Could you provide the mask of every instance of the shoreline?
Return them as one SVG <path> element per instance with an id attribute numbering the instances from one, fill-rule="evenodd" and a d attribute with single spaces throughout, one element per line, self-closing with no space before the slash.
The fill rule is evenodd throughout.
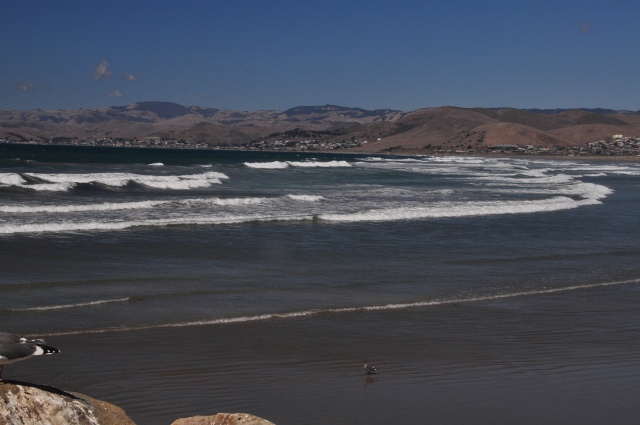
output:
<path id="1" fill-rule="evenodd" d="M 102 146 L 78 144 L 29 143 L 1 142 L 0 146 L 23 146 L 101 148 L 114 149 L 131 149 L 151 151 L 165 150 L 170 151 L 196 151 L 245 152 L 277 154 L 281 153 L 288 154 L 305 154 L 312 155 L 316 154 L 331 155 L 368 155 L 418 157 L 468 157 L 491 158 L 523 158 L 555 160 L 574 160 L 640 162 L 640 155 L 582 155 L 524 154 L 500 152 L 501 153 L 481 152 L 437 152 L 423 153 L 414 151 L 400 152 L 395 153 L 391 152 L 348 151 L 296 150 L 271 150 L 265 149 L 261 150 L 245 149 L 184 147 L 142 146 Z"/>

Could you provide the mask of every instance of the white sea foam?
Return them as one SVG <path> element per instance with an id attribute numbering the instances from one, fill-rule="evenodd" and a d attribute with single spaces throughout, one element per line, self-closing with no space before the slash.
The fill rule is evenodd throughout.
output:
<path id="1" fill-rule="evenodd" d="M 74 308 L 92 306 L 105 304 L 125 302 L 130 301 L 129 297 L 124 298 L 100 300 L 85 302 L 70 304 L 53 305 L 49 306 L 34 307 L 14 309 L 11 309 L 11 311 L 43 311 Z"/>
<path id="2" fill-rule="evenodd" d="M 95 334 L 113 332 L 122 332 L 155 329 L 218 325 L 279 319 L 306 317 L 321 314 L 341 314 L 359 312 L 396 310 L 454 304 L 480 302 L 528 296 L 534 296 L 612 286 L 639 283 L 640 279 L 633 279 L 629 280 L 616 281 L 567 286 L 552 288 L 545 288 L 465 297 L 428 300 L 406 303 L 395 303 L 380 305 L 314 309 L 280 313 L 270 313 L 246 316 L 223 318 L 217 318 L 195 321 L 123 327 L 117 328 L 95 329 L 49 333 L 36 336 L 55 336 L 85 334 Z"/>
<path id="3" fill-rule="evenodd" d="M 5 185 L 21 185 L 27 182 L 19 175 L 14 173 L 0 173 L 0 184 Z"/>
<path id="4" fill-rule="evenodd" d="M 169 203 L 170 201 L 141 201 L 137 202 L 107 203 L 77 205 L 37 205 L 33 206 L 27 205 L 17 205 L 13 206 L 5 205 L 0 205 L 0 212 L 19 213 L 31 213 L 46 212 L 50 213 L 71 212 L 100 211 L 108 211 L 130 209 L 140 209 L 151 208 L 155 206 Z"/>
<path id="5" fill-rule="evenodd" d="M 347 161 L 337 161 L 329 161 L 323 162 L 319 161 L 297 162 L 294 161 L 288 162 L 289 165 L 295 167 L 305 167 L 316 168 L 321 167 L 325 168 L 336 167 L 352 167 Z"/>
<path id="6" fill-rule="evenodd" d="M 271 162 L 245 162 L 244 165 L 251 168 L 262 169 L 284 169 L 290 166 L 287 162 L 277 161 Z"/>
<path id="7" fill-rule="evenodd" d="M 318 218 L 326 221 L 349 222 L 373 222 L 433 218 L 458 217 L 546 212 L 576 208 L 581 206 L 599 204 L 599 200 L 592 198 L 576 200 L 566 197 L 555 197 L 549 199 L 534 201 L 479 202 L 467 202 L 463 203 L 447 202 L 425 207 L 407 207 L 375 209 L 360 212 L 340 214 L 319 214 Z M 145 219 L 125 221 L 94 221 L 17 224 L 4 223 L 0 225 L 0 234 L 85 231 L 94 230 L 119 230 L 137 227 L 157 227 L 179 225 L 205 225 L 238 223 L 254 221 L 290 221 L 311 220 L 314 216 L 307 214 L 280 214 L 269 215 L 253 214 L 255 215 L 197 216 L 163 219 Z M 263 202 L 255 198 L 238 198 L 233 200 L 213 199 L 206 201 L 181 201 L 185 202 L 208 202 L 219 205 L 245 205 Z"/>
<path id="8" fill-rule="evenodd" d="M 252 216 L 221 216 L 217 217 L 205 216 L 199 216 L 163 219 L 157 219 L 122 221 L 115 221 L 111 222 L 101 221 L 73 222 L 40 223 L 20 224 L 0 224 L 0 234 L 39 233 L 53 233 L 98 230 L 120 230 L 138 227 L 157 227 L 187 225 L 204 225 L 227 224 L 262 221 L 292 221 L 311 220 L 313 217 L 309 215 L 279 215 L 265 216 L 256 215 Z"/>
<path id="9" fill-rule="evenodd" d="M 313 168 L 347 167 L 352 167 L 347 161 L 298 161 L 274 161 L 272 162 L 246 162 L 243 164 L 250 168 L 263 169 L 284 169 L 290 167 Z"/>
<path id="10" fill-rule="evenodd" d="M 67 191 L 73 187 L 75 183 L 40 183 L 36 184 L 32 184 L 21 186 L 22 187 L 37 191 L 45 191 L 60 192 Z"/>
<path id="11" fill-rule="evenodd" d="M 546 212 L 575 208 L 586 205 L 600 204 L 597 199 L 588 199 L 577 201 L 567 197 L 555 197 L 549 199 L 534 201 L 477 202 L 469 202 L 461 203 L 449 202 L 438 205 L 421 207 L 408 207 L 375 209 L 361 212 L 341 214 L 322 214 L 317 217 L 323 220 L 345 222 L 380 221 L 389 221 L 432 218 L 461 217 L 491 215 L 516 214 Z"/>
<path id="12" fill-rule="evenodd" d="M 55 205 L 0 205 L 0 212 L 13 213 L 58 213 L 77 212 L 100 211 L 114 211 L 132 209 L 147 209 L 168 204 L 185 205 L 206 204 L 222 206 L 229 206 L 254 205 L 262 203 L 270 198 L 224 198 L 212 197 L 210 198 L 199 198 L 179 200 L 166 200 L 111 203 Z"/>
<path id="13" fill-rule="evenodd" d="M 157 162 L 155 163 L 151 163 L 148 165 L 153 166 L 163 166 L 165 165 L 161 162 Z"/>
<path id="14" fill-rule="evenodd" d="M 617 171 L 616 174 L 622 175 L 639 176 L 640 176 L 640 171 Z"/>
<path id="15" fill-rule="evenodd" d="M 311 202 L 315 202 L 320 201 L 325 199 L 324 197 L 316 195 L 302 195 L 288 194 L 287 197 L 293 200 L 300 201 Z"/>
<path id="16" fill-rule="evenodd" d="M 208 204 L 222 206 L 230 206 L 253 205 L 260 204 L 266 201 L 269 198 L 258 198 L 254 197 L 248 198 L 210 198 L 190 199 L 179 202 L 189 204 Z"/>
<path id="17" fill-rule="evenodd" d="M 575 180 L 575 176 L 564 174 L 559 174 L 548 176 L 549 175 L 544 175 L 528 177 L 518 177 L 519 174 L 523 175 L 525 173 L 518 173 L 518 174 L 508 175 L 496 175 L 486 174 L 486 175 L 476 177 L 480 180 L 497 183 L 508 183 L 516 185 L 527 184 L 560 184 L 573 182 Z"/>
<path id="18" fill-rule="evenodd" d="M 131 181 L 150 187 L 164 189 L 187 189 L 207 187 L 213 184 L 221 184 L 221 179 L 229 179 L 225 174 L 213 171 L 199 174 L 177 175 L 153 175 L 126 173 L 80 173 L 74 174 L 62 173 L 56 174 L 34 173 L 26 173 L 26 175 L 40 179 L 51 183 L 42 183 L 23 186 L 36 190 L 64 191 L 69 189 L 78 183 L 98 183 L 110 186 L 123 186 L 127 184 Z"/>

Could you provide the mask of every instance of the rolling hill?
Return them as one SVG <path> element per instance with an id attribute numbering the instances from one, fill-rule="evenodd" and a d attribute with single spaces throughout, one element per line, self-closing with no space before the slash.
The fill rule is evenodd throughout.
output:
<path id="1" fill-rule="evenodd" d="M 326 141 L 367 140 L 358 150 L 369 152 L 401 150 L 409 152 L 439 147 L 450 149 L 466 149 L 499 144 L 510 144 L 544 146 L 574 146 L 602 139 L 610 139 L 613 134 L 640 135 L 640 112 L 622 111 L 603 109 L 556 109 L 550 110 L 503 108 L 464 108 L 448 106 L 420 109 L 408 112 L 388 109 L 370 110 L 333 105 L 313 106 L 300 106 L 285 110 L 238 111 L 180 105 L 175 103 L 150 101 L 115 107 L 47 111 L 38 109 L 26 111 L 0 110 L 0 139 L 12 141 L 42 141 L 62 138 L 84 140 L 107 138 L 140 139 L 152 137 L 223 146 L 245 144 L 255 140 L 296 139 L 307 137 L 321 138 Z"/>

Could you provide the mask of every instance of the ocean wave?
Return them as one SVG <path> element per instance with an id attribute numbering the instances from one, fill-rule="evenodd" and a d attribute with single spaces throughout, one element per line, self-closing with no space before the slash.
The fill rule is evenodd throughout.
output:
<path id="1" fill-rule="evenodd" d="M 25 173 L 25 177 L 30 177 L 40 182 L 35 184 L 27 184 L 21 176 L 22 182 L 16 181 L 17 185 L 35 190 L 54 191 L 66 191 L 78 184 L 87 183 L 96 183 L 108 186 L 124 186 L 132 182 L 152 188 L 167 189 L 187 189 L 208 187 L 212 184 L 221 184 L 221 179 L 228 179 L 228 176 L 222 173 L 210 171 L 205 173 L 181 175 L 151 175 L 127 173 L 83 173 L 74 174 L 60 173 L 56 174 L 48 173 Z"/>
<path id="2" fill-rule="evenodd" d="M 0 173 L 0 184 L 12 186 L 13 185 L 21 185 L 27 182 L 19 175 L 14 173 Z"/>
<path id="3" fill-rule="evenodd" d="M 140 201 L 138 202 L 106 203 L 79 205 L 35 205 L 37 206 L 21 205 L 12 206 L 4 205 L 0 205 L 0 212 L 15 213 L 35 213 L 46 212 L 50 213 L 71 212 L 102 211 L 108 211 L 130 209 L 142 209 L 151 208 L 155 206 L 169 203 L 172 201 Z"/>
<path id="4" fill-rule="evenodd" d="M 371 222 L 434 218 L 467 217 L 476 216 L 533 213 L 571 209 L 586 205 L 600 204 L 600 200 L 594 199 L 574 200 L 567 197 L 560 196 L 543 200 L 535 201 L 476 202 L 454 203 L 443 203 L 439 205 L 420 207 L 405 207 L 369 210 L 361 212 L 338 214 L 321 214 L 317 217 L 322 220 L 341 222 L 360 222 L 367 221 Z"/>
<path id="5" fill-rule="evenodd" d="M 328 161 L 324 162 L 318 161 L 298 162 L 292 161 L 288 162 L 289 165 L 295 167 L 309 167 L 314 168 L 322 167 L 326 168 L 335 167 L 351 167 L 351 164 L 346 161 L 337 161 Z"/>
<path id="6" fill-rule="evenodd" d="M 305 317 L 321 314 L 342 314 L 360 312 L 397 310 L 455 304 L 489 301 L 528 296 L 542 295 L 620 285 L 639 283 L 640 279 L 629 279 L 631 280 L 616 281 L 566 286 L 562 287 L 536 289 L 474 296 L 420 301 L 404 303 L 394 303 L 378 305 L 312 309 L 280 313 L 268 313 L 256 315 L 209 319 L 194 321 L 122 327 L 116 328 L 94 329 L 46 333 L 32 336 L 56 336 L 86 334 L 95 334 L 113 332 L 125 332 L 155 329 L 188 327 L 218 325 L 262 321 L 274 319 L 283 319 Z"/>
<path id="7" fill-rule="evenodd" d="M 220 206 L 230 206 L 253 205 L 260 204 L 264 202 L 270 198 L 258 198 L 254 197 L 248 198 L 215 198 L 209 198 L 189 199 L 177 202 L 194 205 L 195 204 L 208 204 Z"/>
<path id="8" fill-rule="evenodd" d="M 0 225 L 0 234 L 39 233 L 54 233 L 84 231 L 117 230 L 121 230 L 139 227 L 154 227 L 200 225 L 233 224 L 251 222 L 286 221 L 295 221 L 312 220 L 314 216 L 308 215 L 274 215 L 272 216 L 226 216 L 220 217 L 200 216 L 164 219 L 137 220 L 108 222 L 102 221 L 76 222 L 40 223 L 22 224 L 4 224 Z"/>
<path id="9" fill-rule="evenodd" d="M 261 162 L 245 162 L 244 165 L 251 168 L 262 169 L 285 169 L 289 167 L 314 168 L 348 167 L 352 166 L 346 161 L 333 161 L 283 161 Z"/>
<path id="10" fill-rule="evenodd" d="M 38 183 L 36 184 L 32 184 L 21 186 L 23 188 L 30 189 L 28 190 L 43 191 L 60 192 L 69 190 L 75 186 L 74 183 Z"/>
<path id="11" fill-rule="evenodd" d="M 37 307 L 33 307 L 13 309 L 8 309 L 6 310 L 16 312 L 27 311 L 43 311 L 65 309 L 100 305 L 105 304 L 127 302 L 131 300 L 128 296 L 124 298 L 99 300 L 77 303 L 46 306 Z"/>
<path id="12" fill-rule="evenodd" d="M 201 215 L 193 216 L 191 212 L 178 218 L 154 219 L 138 218 L 133 220 L 111 221 L 63 221 L 55 223 L 0 223 L 0 234 L 83 231 L 94 230 L 118 230 L 144 226 L 157 227 L 179 225 L 197 225 L 239 223 L 254 221 L 296 221 L 316 218 L 320 220 L 332 222 L 374 222 L 437 218 L 536 213 L 571 209 L 589 205 L 600 204 L 602 199 L 614 192 L 605 186 L 597 184 L 576 181 L 556 188 L 531 188 L 521 187 L 506 192 L 547 194 L 552 197 L 538 200 L 478 201 L 465 202 L 457 201 L 442 201 L 435 203 L 405 205 L 348 212 L 317 211 L 309 210 L 290 211 L 285 207 L 267 212 L 260 210 L 245 210 L 239 215 L 235 215 L 230 211 L 216 211 L 216 215 L 202 215 L 203 211 L 198 211 Z M 299 202 L 316 202 L 325 200 L 323 196 L 304 194 L 289 194 L 279 197 L 222 198 L 217 197 L 171 200 L 151 200 L 134 202 L 108 203 L 77 205 L 0 205 L 0 212 L 11 213 L 56 213 L 148 209 L 172 204 L 177 205 L 209 205 L 227 207 L 256 205 L 271 202 L 278 206 L 277 199 L 287 199 Z M 404 195 L 396 189 L 382 188 L 381 192 L 388 192 L 397 198 L 400 194 L 402 199 L 414 196 L 410 193 Z M 452 190 L 443 190 L 444 194 Z M 332 209 L 331 203 L 326 207 Z"/>
<path id="13" fill-rule="evenodd" d="M 592 171 L 609 172 L 615 173 L 619 171 L 627 171 L 631 170 L 640 171 L 640 167 L 639 169 L 638 166 L 629 164 L 623 165 L 619 165 L 611 164 L 601 165 L 591 164 L 585 165 L 575 164 L 575 166 L 569 167 L 562 167 L 557 170 L 562 171 L 569 171 L 588 172 Z"/>
<path id="14" fill-rule="evenodd" d="M 161 162 L 157 162 L 155 163 L 151 163 L 148 165 L 153 166 L 163 166 L 165 165 Z"/>
<path id="15" fill-rule="evenodd" d="M 594 197 L 578 200 L 562 196 L 537 201 L 443 202 L 430 206 L 414 207 L 382 208 L 350 213 L 300 214 L 274 213 L 270 215 L 256 214 L 241 216 L 197 216 L 163 219 L 142 219 L 126 221 L 87 221 L 77 222 L 71 221 L 52 223 L 9 224 L 5 223 L 0 225 L 0 234 L 88 231 L 93 230 L 120 230 L 137 227 L 156 227 L 186 225 L 207 225 L 243 223 L 257 221 L 299 221 L 316 219 L 332 222 L 374 222 L 437 218 L 445 218 L 547 212 L 577 208 L 581 206 L 601 204 L 597 197 L 605 194 L 598 191 L 598 185 L 594 185 Z M 212 198 L 177 201 L 184 203 L 210 203 L 216 205 L 249 205 L 263 203 L 268 198 L 236 198 L 232 199 Z M 105 208 L 117 208 L 109 205 Z"/>
<path id="16" fill-rule="evenodd" d="M 48 205 L 0 205 L 0 212 L 11 213 L 58 213 L 77 212 L 100 211 L 114 211 L 132 209 L 147 209 L 159 206 L 172 204 L 177 205 L 204 205 L 227 206 L 236 206 L 255 205 L 263 203 L 276 198 L 257 197 L 235 198 L 227 198 L 212 197 L 208 198 L 198 198 L 175 200 L 153 200 L 130 202 L 86 204 Z M 287 195 L 283 198 L 286 198 L 297 201 L 315 202 L 325 199 L 321 196 L 309 195 Z"/>
<path id="17" fill-rule="evenodd" d="M 325 199 L 324 197 L 316 195 L 302 195 L 288 194 L 287 197 L 291 199 L 296 201 L 315 202 L 320 201 Z"/>
<path id="18" fill-rule="evenodd" d="M 284 169 L 289 167 L 289 164 L 287 162 L 277 161 L 271 162 L 245 162 L 244 165 L 250 168 L 263 169 Z"/>

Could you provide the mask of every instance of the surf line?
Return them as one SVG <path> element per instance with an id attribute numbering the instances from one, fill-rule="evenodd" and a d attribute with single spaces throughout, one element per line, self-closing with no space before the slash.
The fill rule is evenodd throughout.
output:
<path id="1" fill-rule="evenodd" d="M 539 295 L 626 284 L 640 283 L 640 277 L 638 279 L 568 286 L 557 288 L 551 288 L 472 297 L 412 302 L 369 306 L 316 309 L 280 313 L 271 313 L 249 316 L 209 319 L 196 321 L 112 328 L 57 332 L 33 335 L 28 337 L 39 336 L 64 336 L 86 334 L 94 334 L 158 329 L 214 325 L 262 321 L 272 319 L 282 319 L 311 316 L 321 314 L 335 314 L 357 312 L 395 310 L 431 306 L 487 301 L 518 297 Z"/>
<path id="2" fill-rule="evenodd" d="M 130 301 L 131 300 L 130 296 L 125 298 L 112 299 L 102 300 L 90 301 L 72 304 L 55 305 L 47 306 L 33 307 L 10 309 L 6 310 L 16 312 L 33 311 L 42 311 L 64 309 L 98 305 L 112 303 L 117 303 Z"/>

